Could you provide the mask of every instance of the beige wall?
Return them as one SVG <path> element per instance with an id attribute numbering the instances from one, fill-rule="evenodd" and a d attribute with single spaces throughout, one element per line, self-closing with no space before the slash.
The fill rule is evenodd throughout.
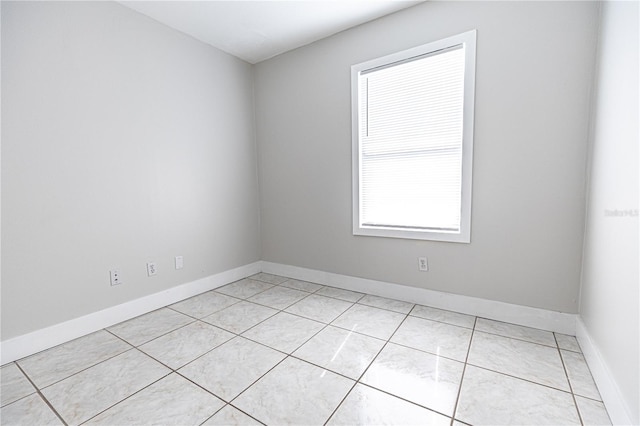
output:
<path id="1" fill-rule="evenodd" d="M 639 243 L 638 216 L 614 216 L 611 212 L 637 211 L 639 207 L 639 129 L 638 124 L 639 110 L 639 7 L 637 2 L 615 2 L 603 2 L 597 73 L 597 83 L 594 100 L 591 140 L 591 160 L 580 308 L 580 315 L 585 327 L 617 386 L 626 406 L 629 419 L 635 424 L 640 424 L 640 361 L 639 338 L 640 334 Z"/>
<path id="2" fill-rule="evenodd" d="M 256 158 L 253 125 L 252 66 L 169 28 L 113 2 L 2 2 L 2 336 L 3 340 L 93 312 L 260 259 Z M 125 285 L 110 287 L 108 270 L 119 267 Z M 151 279 L 145 275 L 148 261 L 156 261 L 159 273 Z M 173 262 L 176 255 L 183 255 L 185 268 L 176 272 Z"/>
<path id="3" fill-rule="evenodd" d="M 262 246 L 262 259 L 273 262 L 570 313 L 577 313 L 584 224 L 585 172 L 590 87 L 593 80 L 598 3 L 589 2 L 427 2 L 258 64 L 255 68 L 256 102 L 256 129 L 258 140 Z M 471 244 L 462 244 L 353 236 L 351 228 L 351 134 L 350 65 L 473 29 L 478 29 L 476 88 L 474 178 Z M 430 272 L 417 271 L 417 256 L 428 256 Z"/>

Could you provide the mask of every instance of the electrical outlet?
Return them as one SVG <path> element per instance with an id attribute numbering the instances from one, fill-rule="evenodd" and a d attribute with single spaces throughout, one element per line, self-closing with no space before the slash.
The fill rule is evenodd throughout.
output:
<path id="1" fill-rule="evenodd" d="M 156 265 L 154 262 L 150 262 L 148 263 L 147 264 L 147 270 L 148 276 L 151 276 L 156 275 L 157 272 Z"/>
<path id="2" fill-rule="evenodd" d="M 110 280 L 111 286 L 122 284 L 122 283 L 119 270 L 111 270 L 110 273 Z"/>
<path id="3" fill-rule="evenodd" d="M 175 259 L 175 270 L 182 269 L 184 265 L 183 260 L 183 256 L 176 256 Z"/>
<path id="4" fill-rule="evenodd" d="M 427 257 L 419 257 L 418 260 L 418 266 L 420 271 L 428 271 L 428 266 Z"/>

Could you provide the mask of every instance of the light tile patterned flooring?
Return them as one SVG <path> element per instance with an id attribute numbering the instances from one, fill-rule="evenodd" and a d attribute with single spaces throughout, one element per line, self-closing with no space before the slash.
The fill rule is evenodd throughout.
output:
<path id="1" fill-rule="evenodd" d="M 541 425 L 588 424 L 611 424 L 575 337 L 568 336 L 286 278 L 261 273 L 3 366 L 0 416 L 2 425 L 88 424 L 299 425 L 465 425 L 536 424 Z"/>

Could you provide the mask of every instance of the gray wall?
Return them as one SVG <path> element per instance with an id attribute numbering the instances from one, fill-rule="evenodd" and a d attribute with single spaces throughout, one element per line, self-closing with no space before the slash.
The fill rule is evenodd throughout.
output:
<path id="1" fill-rule="evenodd" d="M 256 156 L 253 123 L 252 66 L 112 2 L 2 2 L 2 340 L 93 312 L 260 259 Z M 125 285 L 110 287 L 108 270 L 119 267 Z M 159 271 L 155 277 L 146 277 L 146 261 L 156 261 Z M 173 256 L 184 255 L 184 270 L 174 270 Z"/>
<path id="2" fill-rule="evenodd" d="M 636 210 L 639 206 L 639 133 L 638 118 L 640 113 L 639 104 L 639 6 L 637 2 L 603 2 L 600 46 L 598 56 L 597 78 L 591 138 L 591 167 L 587 213 L 580 311 L 582 321 L 620 390 L 627 407 L 630 420 L 635 424 L 640 424 L 640 352 L 639 348 L 640 324 L 640 299 L 638 262 L 639 254 L 639 220 L 637 216 L 613 216 L 610 212 Z"/>
<path id="3" fill-rule="evenodd" d="M 427 2 L 258 64 L 255 70 L 256 102 L 263 260 L 267 261 L 571 313 L 577 312 L 584 224 L 585 172 L 590 87 L 593 79 L 597 22 L 597 2 Z M 471 245 L 353 236 L 351 228 L 351 170 L 350 65 L 469 30 L 478 29 L 476 89 L 474 177 Z M 429 256 L 430 272 L 418 272 L 417 256 Z"/>

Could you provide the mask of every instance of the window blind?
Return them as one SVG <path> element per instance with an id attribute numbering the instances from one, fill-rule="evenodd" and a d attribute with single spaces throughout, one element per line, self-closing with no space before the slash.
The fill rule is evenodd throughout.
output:
<path id="1" fill-rule="evenodd" d="M 362 226 L 435 230 L 445 232 L 460 232 L 461 217 L 463 115 L 465 58 L 464 45 L 460 45 L 382 67 L 361 71 L 358 79 L 360 154 L 359 169 L 360 183 L 360 221 Z"/>

